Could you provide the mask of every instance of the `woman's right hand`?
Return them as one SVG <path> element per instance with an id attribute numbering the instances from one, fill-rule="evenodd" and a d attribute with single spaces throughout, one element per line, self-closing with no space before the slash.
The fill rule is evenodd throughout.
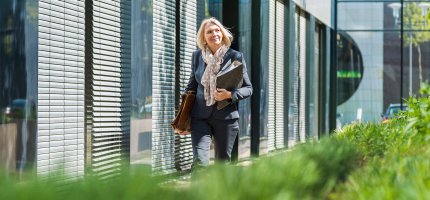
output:
<path id="1" fill-rule="evenodd" d="M 181 135 L 185 135 L 191 133 L 187 131 L 182 131 L 182 130 L 175 129 L 174 132 Z"/>

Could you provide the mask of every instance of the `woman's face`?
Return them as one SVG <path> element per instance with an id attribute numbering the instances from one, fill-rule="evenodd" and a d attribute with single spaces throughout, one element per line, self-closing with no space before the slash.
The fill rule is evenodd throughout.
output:
<path id="1" fill-rule="evenodd" d="M 207 23 L 204 28 L 204 37 L 206 42 L 210 48 L 217 47 L 221 46 L 223 37 L 220 27 L 212 23 Z"/>

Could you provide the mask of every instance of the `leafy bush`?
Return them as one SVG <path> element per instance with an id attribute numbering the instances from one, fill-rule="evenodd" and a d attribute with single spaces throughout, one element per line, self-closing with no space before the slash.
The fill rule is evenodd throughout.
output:
<path id="1" fill-rule="evenodd" d="M 113 180 L 105 181 L 99 179 L 94 176 L 89 175 L 81 179 L 65 182 L 65 177 L 58 176 L 47 178 L 43 176 L 27 180 L 18 181 L 5 177 L 0 177 L 0 199 L 29 199 L 34 200 L 65 199 L 63 200 L 72 199 L 109 199 L 115 200 L 122 199 L 169 199 L 180 198 L 181 194 L 170 188 L 160 187 L 165 180 L 155 177 L 150 176 L 151 170 L 139 168 L 132 171 L 124 170 L 122 174 Z"/>
<path id="2" fill-rule="evenodd" d="M 380 157 L 384 156 L 388 152 L 394 151 L 398 152 L 398 148 L 407 144 L 411 136 L 412 135 L 405 134 L 405 127 L 407 122 L 404 117 L 392 119 L 389 123 L 384 124 L 366 123 L 361 123 L 348 125 L 343 128 L 342 131 L 336 133 L 336 137 L 339 139 L 344 140 L 353 145 L 364 155 L 364 160 L 377 156 Z"/>
<path id="3" fill-rule="evenodd" d="M 420 91 L 420 95 L 417 97 L 410 97 L 407 102 L 408 104 L 408 109 L 405 115 L 406 119 L 407 117 L 408 124 L 406 127 L 407 130 L 418 135 L 421 138 L 417 140 L 427 143 L 430 139 L 430 86 L 426 83 L 421 85 Z"/>
<path id="4" fill-rule="evenodd" d="M 194 173 L 191 184 L 184 187 L 170 184 L 166 179 L 152 176 L 149 169 L 124 170 L 122 175 L 114 180 L 102 181 L 90 175 L 78 180 L 71 181 L 65 184 L 64 179 L 42 179 L 34 177 L 23 181 L 17 181 L 0 173 L 0 199 L 105 199 L 266 199 L 430 199 L 430 144 L 427 144 L 430 138 L 430 86 L 424 85 L 421 90 L 421 96 L 408 99 L 408 111 L 386 124 L 363 123 L 347 125 L 333 137 L 324 138 L 318 142 L 312 142 L 298 146 L 291 151 L 260 158 L 248 167 L 216 165 Z"/>
<path id="5" fill-rule="evenodd" d="M 428 199 L 430 196 L 430 158 L 429 154 L 424 155 L 420 155 L 406 156 L 392 155 L 380 160 L 375 160 L 371 162 L 365 167 L 357 171 L 350 176 L 348 182 L 344 185 L 339 186 L 338 191 L 338 196 L 332 197 L 332 199 L 405 199 Z"/>
<path id="6" fill-rule="evenodd" d="M 0 199 L 41 199 L 45 200 L 54 199 L 177 199 L 308 199 L 325 198 L 332 190 L 338 181 L 342 181 L 347 177 L 351 170 L 355 168 L 358 155 L 354 149 L 344 142 L 327 138 L 315 143 L 301 145 L 291 152 L 284 152 L 273 156 L 260 158 L 250 166 L 246 167 L 216 165 L 193 174 L 193 180 L 190 186 L 179 187 L 175 184 L 170 184 L 163 178 L 150 176 L 152 172 L 147 169 L 138 169 L 131 172 L 126 170 L 117 179 L 109 181 L 102 181 L 90 175 L 84 178 L 71 181 L 65 184 L 64 177 L 58 177 L 53 179 L 35 178 L 19 182 L 10 178 L 0 177 Z"/>
<path id="7" fill-rule="evenodd" d="M 245 168 L 230 166 L 231 167 L 217 166 L 212 169 L 197 175 L 197 180 L 193 182 L 191 187 L 192 199 L 324 199 L 332 190 L 337 182 L 345 179 L 352 169 L 356 168 L 359 155 L 352 147 L 345 143 L 331 138 L 326 138 L 317 143 L 303 145 L 292 151 L 284 153 L 271 157 L 260 159 L 251 166 Z"/>
<path id="8" fill-rule="evenodd" d="M 399 118 L 393 120 L 386 124 L 370 124 L 352 125 L 346 128 L 344 133 L 339 133 L 337 137 L 348 141 L 362 151 L 370 160 L 363 168 L 353 172 L 346 183 L 339 185 L 336 189 L 337 193 L 329 197 L 332 199 L 430 199 L 430 146 L 428 142 L 430 139 L 430 88 L 428 84 L 423 84 L 420 90 L 420 96 L 409 98 L 407 102 L 408 110 L 404 113 L 400 114 Z"/>

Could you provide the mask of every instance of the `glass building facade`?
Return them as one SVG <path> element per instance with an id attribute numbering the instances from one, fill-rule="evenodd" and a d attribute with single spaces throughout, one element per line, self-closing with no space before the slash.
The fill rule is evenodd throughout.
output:
<path id="1" fill-rule="evenodd" d="M 240 130 L 233 152 L 233 160 L 244 160 L 294 146 L 310 139 L 317 139 L 334 128 L 330 125 L 333 107 L 333 98 L 342 99 L 347 104 L 354 96 L 353 89 L 358 91 L 367 78 L 366 56 L 377 56 L 375 52 L 369 53 L 361 47 L 360 41 L 349 29 L 340 29 L 345 22 L 335 21 L 339 28 L 336 44 L 339 62 L 345 65 L 334 73 L 331 63 L 332 36 L 332 1 L 300 0 L 261 0 L 257 1 L 243 0 L 226 1 L 218 0 L 168 0 L 98 1 L 71 0 L 66 2 L 51 0 L 16 0 L 1 2 L 0 43 L 0 90 L 2 94 L 0 98 L 0 167 L 13 171 L 33 169 L 41 175 L 64 167 L 66 173 L 73 176 L 81 176 L 89 171 L 104 177 L 114 176 L 124 163 L 148 165 L 155 171 L 166 173 L 189 171 L 192 161 L 191 136 L 174 135 L 170 124 L 191 71 L 191 53 L 196 50 L 196 34 L 202 20 L 212 16 L 218 18 L 235 36 L 231 47 L 243 53 L 254 90 L 251 97 L 239 103 L 240 121 Z M 332 88 L 333 80 L 337 80 L 337 86 L 344 89 L 337 98 Z M 345 120 L 349 115 L 345 106 L 338 108 Z M 375 42 L 387 37 L 375 37 Z M 395 60 L 380 61 L 395 64 Z M 342 4 L 338 2 L 339 11 Z"/>
<path id="2" fill-rule="evenodd" d="M 382 120 L 381 115 L 391 105 L 403 104 L 405 99 L 418 93 L 420 83 L 428 81 L 429 70 L 425 67 L 430 63 L 425 56 L 429 45 L 427 34 L 429 30 L 428 23 L 428 10 L 430 6 L 429 1 L 416 1 L 402 0 L 367 1 L 337 0 L 336 5 L 336 36 L 337 92 L 337 104 L 338 121 L 342 124 L 347 124 L 356 121 L 368 121 L 377 122 Z"/>
<path id="3" fill-rule="evenodd" d="M 1 1 L 0 6 L 0 48 L 0 131 L 0 159 L 1 167 L 14 172 L 33 168 L 34 163 L 36 156 L 36 143 L 37 128 L 36 124 L 38 91 L 37 84 L 37 66 L 38 56 L 37 51 L 38 25 L 37 18 L 38 8 L 37 1 Z"/>

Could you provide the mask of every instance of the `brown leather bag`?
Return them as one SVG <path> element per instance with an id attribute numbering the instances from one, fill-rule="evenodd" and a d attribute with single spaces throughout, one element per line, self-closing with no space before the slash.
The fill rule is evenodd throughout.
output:
<path id="1" fill-rule="evenodd" d="M 185 94 L 181 94 L 182 101 L 177 114 L 171 124 L 176 133 L 181 134 L 187 134 L 191 132 L 191 128 L 190 124 L 191 122 L 191 118 L 190 114 L 195 100 L 195 91 L 189 91 Z"/>

